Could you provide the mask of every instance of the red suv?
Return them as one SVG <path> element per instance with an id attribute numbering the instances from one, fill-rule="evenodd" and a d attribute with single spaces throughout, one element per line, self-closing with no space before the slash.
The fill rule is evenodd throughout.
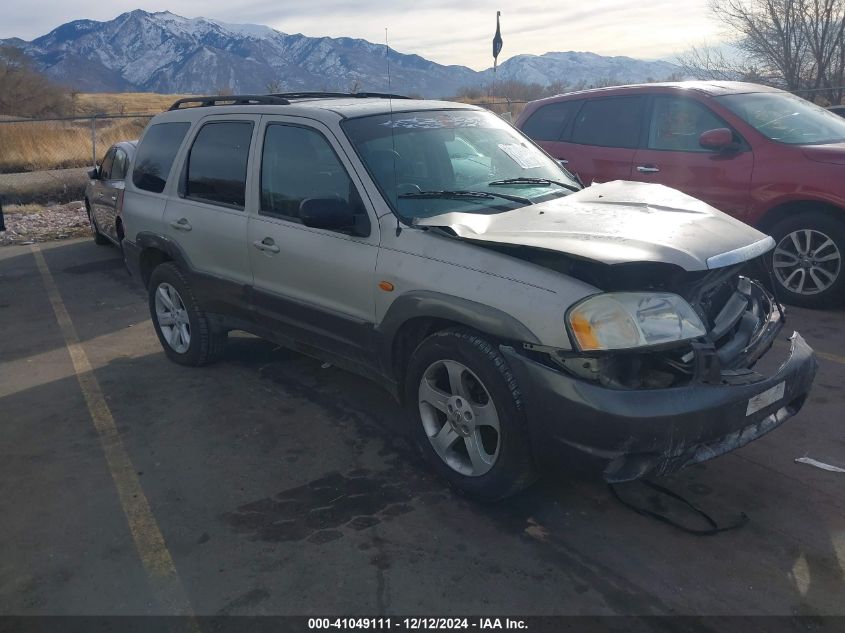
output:
<path id="1" fill-rule="evenodd" d="M 771 257 L 779 297 L 789 303 L 809 307 L 825 307 L 845 301 L 845 119 L 786 92 L 755 84 L 735 82 L 680 82 L 626 86 L 576 92 L 529 103 L 515 125 L 588 184 L 620 179 L 658 183 L 681 190 L 774 236 L 777 245 Z"/>

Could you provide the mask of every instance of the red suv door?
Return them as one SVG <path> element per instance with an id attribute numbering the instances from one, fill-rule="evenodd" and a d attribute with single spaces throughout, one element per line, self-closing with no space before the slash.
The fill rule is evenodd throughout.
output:
<path id="1" fill-rule="evenodd" d="M 680 190 L 740 219 L 744 219 L 749 204 L 749 191 L 754 162 L 753 154 L 750 147 L 729 124 L 703 104 L 691 98 L 671 95 L 655 95 L 651 101 L 647 137 L 642 147 L 634 155 L 631 179 L 646 182 L 659 183 Z M 699 136 L 704 132 L 719 127 L 733 130 L 735 147 L 720 151 L 708 150 L 699 145 Z"/>
<path id="2" fill-rule="evenodd" d="M 556 158 L 566 160 L 568 169 L 579 175 L 584 183 L 588 185 L 593 182 L 605 182 L 618 179 L 630 180 L 635 151 L 639 144 L 644 122 L 645 98 L 639 95 L 608 97 L 585 99 L 568 128 L 564 130 L 562 139 L 546 149 Z"/>

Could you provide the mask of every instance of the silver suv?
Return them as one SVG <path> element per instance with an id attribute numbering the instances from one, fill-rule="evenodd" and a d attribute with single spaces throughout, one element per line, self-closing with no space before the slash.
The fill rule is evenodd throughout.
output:
<path id="1" fill-rule="evenodd" d="M 788 349 L 770 348 L 783 323 L 783 309 L 754 277 L 761 256 L 773 247 L 772 239 L 693 198 L 663 186 L 619 181 L 582 188 L 565 169 L 500 117 L 470 105 L 374 95 L 301 94 L 184 99 L 152 120 L 140 140 L 124 198 L 124 250 L 130 271 L 148 288 L 151 317 L 166 355 L 176 363 L 199 366 L 219 358 L 230 330 L 247 331 L 366 375 L 387 387 L 406 407 L 410 431 L 435 468 L 455 487 L 479 499 L 499 499 L 529 484 L 545 462 L 597 467 L 606 481 L 619 482 L 673 470 L 726 453 L 777 427 L 801 408 L 816 373 L 814 353 L 797 333 Z M 751 369 L 763 357 L 773 370 Z"/>

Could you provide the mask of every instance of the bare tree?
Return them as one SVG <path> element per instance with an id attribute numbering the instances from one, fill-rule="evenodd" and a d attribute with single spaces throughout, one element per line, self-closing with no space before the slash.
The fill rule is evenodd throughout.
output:
<path id="1" fill-rule="evenodd" d="M 283 86 L 281 82 L 277 79 L 272 79 L 266 83 L 265 87 L 267 94 L 275 94 L 283 92 Z"/>
<path id="2" fill-rule="evenodd" d="M 731 58 L 721 49 L 701 46 L 679 57 L 679 63 L 687 74 L 704 79 L 751 80 L 775 85 L 806 96 L 822 94 L 832 101 L 838 101 L 842 98 L 845 81 L 845 48 L 842 43 L 845 32 L 845 0 L 712 0 L 711 7 L 714 14 L 726 27 L 732 44 L 742 55 L 741 59 Z"/>
<path id="3" fill-rule="evenodd" d="M 31 66 L 29 58 L 19 49 L 13 46 L 0 46 L 0 114 L 20 116 L 41 116 L 63 114 L 69 110 L 71 103 L 68 91 L 38 72 Z"/>

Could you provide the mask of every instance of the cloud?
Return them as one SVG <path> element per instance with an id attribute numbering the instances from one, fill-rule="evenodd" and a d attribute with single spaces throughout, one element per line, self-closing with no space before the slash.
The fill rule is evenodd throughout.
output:
<path id="1" fill-rule="evenodd" d="M 82 18 L 108 20 L 125 11 L 140 8 L 150 11 L 168 10 L 187 17 L 205 16 L 227 22 L 266 24 L 286 33 L 303 33 L 310 36 L 354 37 L 382 43 L 387 26 L 391 47 L 404 53 L 415 53 L 442 64 L 461 64 L 480 70 L 492 65 L 491 41 L 495 28 L 495 11 L 501 9 L 504 46 L 499 62 L 517 54 L 540 54 L 550 51 L 576 50 L 644 58 L 657 58 L 673 55 L 704 39 L 711 42 L 720 40 L 719 25 L 710 18 L 707 0 L 688 0 L 679 11 L 678 0 L 595 0 L 591 3 L 531 0 L 526 4 L 510 9 L 486 0 L 420 0 L 400 6 L 395 0 L 373 0 L 352 4 L 345 0 L 289 0 L 283 3 L 267 0 L 248 0 L 241 4 L 215 0 L 117 0 L 107 3 L 85 0 L 69 3 L 59 0 L 35 0 L 29 3 L 17 2 L 4 8 L 4 18 L 0 26 L 0 37 L 34 38 L 65 22 Z"/>

